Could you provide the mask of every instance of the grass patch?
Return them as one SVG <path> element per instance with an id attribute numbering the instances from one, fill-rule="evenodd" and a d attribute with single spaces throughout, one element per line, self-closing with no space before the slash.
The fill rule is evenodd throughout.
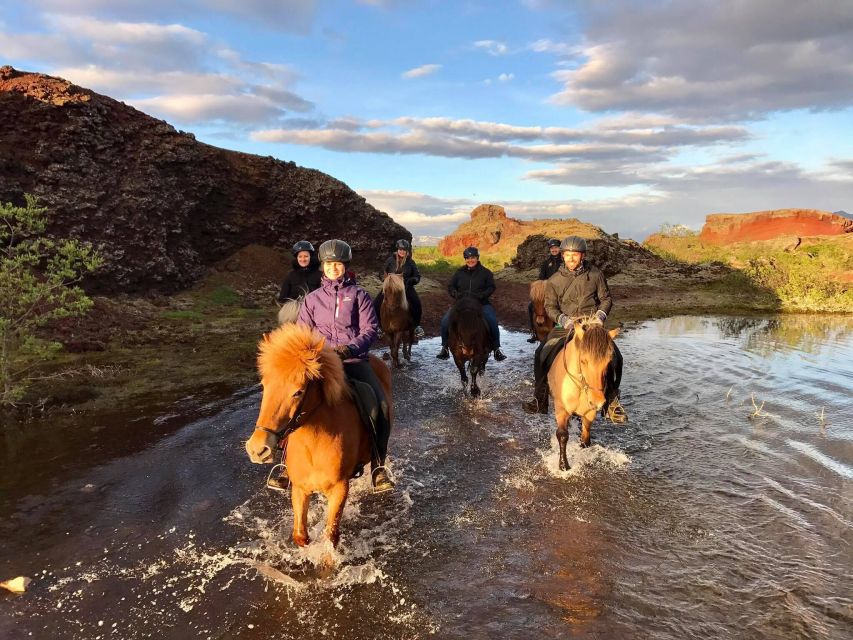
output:
<path id="1" fill-rule="evenodd" d="M 204 319 L 204 314 L 196 310 L 168 310 L 163 312 L 162 317 L 169 320 L 183 320 L 200 321 Z"/>
<path id="2" fill-rule="evenodd" d="M 435 275 L 450 275 L 465 264 L 461 254 L 456 258 L 449 258 L 440 253 L 437 246 L 420 246 L 413 248 L 413 259 L 421 270 L 428 274 Z M 481 252 L 481 263 L 494 272 L 500 271 L 507 266 L 516 253 L 512 251 L 489 253 Z"/>
<path id="3" fill-rule="evenodd" d="M 239 304 L 241 300 L 241 295 L 233 289 L 227 286 L 219 286 L 210 292 L 207 297 L 209 301 L 215 305 L 222 306 L 235 306 Z"/>

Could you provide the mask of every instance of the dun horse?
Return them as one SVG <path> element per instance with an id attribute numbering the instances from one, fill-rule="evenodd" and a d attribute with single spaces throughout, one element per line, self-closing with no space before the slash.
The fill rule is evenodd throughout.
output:
<path id="1" fill-rule="evenodd" d="M 399 349 L 402 344 L 403 356 L 407 361 L 411 361 L 411 348 L 414 341 L 414 324 L 406 297 L 404 281 L 402 275 L 390 273 L 385 276 L 383 287 L 383 300 L 380 310 L 380 323 L 383 331 L 388 337 L 393 367 L 399 367 Z"/>
<path id="2" fill-rule="evenodd" d="M 613 338 L 619 333 L 618 328 L 608 332 L 600 323 L 588 323 L 576 320 L 573 339 L 567 343 L 557 356 L 548 373 L 548 380 L 554 402 L 557 427 L 556 435 L 559 443 L 559 468 L 566 471 L 569 467 L 566 451 L 568 436 L 568 424 L 573 414 L 581 418 L 581 447 L 588 447 L 590 443 L 590 426 L 606 401 L 605 394 L 608 368 L 614 353 Z"/>
<path id="3" fill-rule="evenodd" d="M 465 370 L 465 363 L 468 362 L 468 371 L 471 376 L 470 392 L 472 397 L 477 398 L 480 394 L 480 390 L 477 384 L 477 374 L 483 373 L 491 351 L 491 336 L 482 311 L 482 305 L 476 300 L 470 297 L 463 297 L 456 302 L 452 308 L 449 317 L 449 349 L 453 355 L 454 361 L 460 373 L 463 389 L 467 390 L 469 380 Z"/>
<path id="4" fill-rule="evenodd" d="M 333 350 L 325 346 L 325 339 L 312 329 L 298 324 L 280 326 L 260 342 L 258 363 L 263 389 L 260 411 L 255 430 L 245 446 L 250 458 L 254 463 L 271 463 L 280 438 L 287 437 L 286 463 L 291 482 L 291 493 L 294 516 L 293 541 L 300 546 L 308 544 L 307 518 L 310 495 L 315 492 L 323 493 L 329 502 L 325 534 L 334 546 L 338 544 L 340 520 L 348 494 L 350 478 L 371 460 L 369 436 L 350 393 L 341 360 Z M 377 358 L 371 355 L 370 362 L 391 405 L 390 370 Z M 393 405 L 388 412 L 393 417 Z"/>
<path id="5" fill-rule="evenodd" d="M 539 342 L 543 342 L 554 327 L 554 322 L 548 316 L 545 309 L 545 286 L 547 281 L 543 280 L 536 280 L 530 283 L 529 293 L 533 306 L 533 323 L 535 335 Z"/>

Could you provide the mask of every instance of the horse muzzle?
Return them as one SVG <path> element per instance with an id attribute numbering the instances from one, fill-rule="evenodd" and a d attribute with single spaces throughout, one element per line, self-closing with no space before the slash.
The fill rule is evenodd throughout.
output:
<path id="1" fill-rule="evenodd" d="M 246 442 L 245 446 L 249 457 L 252 462 L 258 464 L 267 464 L 274 462 L 274 451 L 276 444 L 273 440 L 272 436 L 257 429 Z"/>

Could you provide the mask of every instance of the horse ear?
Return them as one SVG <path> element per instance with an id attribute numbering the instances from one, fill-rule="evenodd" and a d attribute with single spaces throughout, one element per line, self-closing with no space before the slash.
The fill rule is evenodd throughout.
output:
<path id="1" fill-rule="evenodd" d="M 611 338 L 611 339 L 615 339 L 616 336 L 620 334 L 620 329 L 618 328 L 614 328 L 608 332 Z"/>
<path id="2" fill-rule="evenodd" d="M 586 329 L 584 323 L 579 320 L 574 321 L 575 334 L 580 338 L 582 338 L 584 334 Z"/>
<path id="3" fill-rule="evenodd" d="M 263 342 L 268 343 L 270 340 L 269 332 L 264 332 L 263 335 L 262 340 Z"/>

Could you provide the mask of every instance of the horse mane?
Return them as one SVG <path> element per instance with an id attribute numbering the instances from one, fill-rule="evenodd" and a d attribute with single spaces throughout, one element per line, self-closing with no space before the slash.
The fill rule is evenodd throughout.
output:
<path id="1" fill-rule="evenodd" d="M 279 325 L 282 325 L 296 322 L 304 296 L 300 296 L 298 299 L 289 299 L 283 304 L 278 313 L 278 319 Z"/>
<path id="2" fill-rule="evenodd" d="M 313 329 L 305 325 L 296 323 L 283 325 L 265 336 L 259 344 L 258 367 L 261 377 L 278 379 L 301 387 L 313 380 L 321 380 L 326 404 L 333 405 L 349 395 L 349 389 L 341 360 L 333 350 L 325 346 L 325 338 Z"/>
<path id="3" fill-rule="evenodd" d="M 530 283 L 529 290 L 530 298 L 534 305 L 544 305 L 546 282 L 545 280 L 535 280 Z"/>
<path id="4" fill-rule="evenodd" d="M 613 354 L 613 341 L 604 326 L 598 323 L 587 325 L 580 341 L 579 348 L 581 354 L 586 355 L 596 360 L 604 360 L 609 362 L 612 358 Z"/>
<path id="5" fill-rule="evenodd" d="M 405 284 L 403 278 L 400 274 L 387 273 L 383 285 L 383 292 L 385 297 L 391 304 L 396 304 L 403 309 L 408 309 L 408 302 L 405 295 Z"/>

